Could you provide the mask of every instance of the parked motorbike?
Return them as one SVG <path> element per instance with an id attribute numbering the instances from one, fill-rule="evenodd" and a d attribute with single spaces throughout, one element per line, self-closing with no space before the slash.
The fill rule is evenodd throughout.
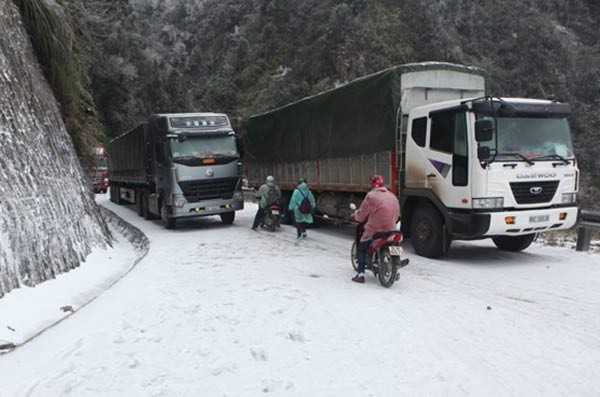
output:
<path id="1" fill-rule="evenodd" d="M 403 248 L 399 245 L 403 238 L 401 231 L 384 231 L 376 233 L 373 237 L 371 244 L 367 250 L 366 257 L 365 269 L 373 272 L 383 286 L 387 288 L 391 287 L 400 277 L 399 269 L 409 264 L 409 258 L 401 259 L 405 254 Z M 351 260 L 354 270 L 358 272 L 358 246 L 364 231 L 364 223 L 357 224 L 355 239 L 351 249 Z"/>
<path id="2" fill-rule="evenodd" d="M 282 217 L 281 209 L 278 204 L 273 204 L 266 208 L 264 217 L 261 223 L 261 226 L 273 232 L 281 227 L 281 215 Z"/>

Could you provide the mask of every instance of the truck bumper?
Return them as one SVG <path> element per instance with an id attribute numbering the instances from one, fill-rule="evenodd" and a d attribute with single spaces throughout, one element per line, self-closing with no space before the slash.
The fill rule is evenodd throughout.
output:
<path id="1" fill-rule="evenodd" d="M 448 230 L 453 238 L 460 239 L 477 239 L 496 236 L 516 236 L 547 231 L 568 229 L 574 226 L 577 220 L 578 207 L 563 207 L 561 208 L 553 208 L 519 211 L 508 211 L 485 213 L 449 213 L 447 221 Z M 507 218 L 513 218 L 513 224 L 507 223 Z M 562 213 L 565 219 L 560 219 Z"/>
<path id="2" fill-rule="evenodd" d="M 235 194 L 233 199 L 211 200 L 193 203 L 188 203 L 181 207 L 171 207 L 172 217 L 177 218 L 185 218 L 214 215 L 241 210 L 244 208 L 243 196 Z"/>
<path id="3" fill-rule="evenodd" d="M 521 235 L 548 231 L 569 229 L 577 223 L 578 209 L 576 206 L 570 207 L 552 208 L 521 211 L 512 211 L 495 213 L 491 213 L 490 226 L 485 236 L 489 237 L 501 235 Z M 507 218 L 514 217 L 514 224 L 507 224 Z"/>

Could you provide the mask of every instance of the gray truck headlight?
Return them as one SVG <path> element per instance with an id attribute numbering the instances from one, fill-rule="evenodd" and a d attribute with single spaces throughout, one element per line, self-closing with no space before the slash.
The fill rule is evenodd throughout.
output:
<path id="1" fill-rule="evenodd" d="M 504 204 L 503 201 L 504 201 L 502 197 L 496 197 L 494 198 L 476 198 L 472 199 L 472 205 L 474 209 L 488 209 L 503 208 Z"/>
<path id="2" fill-rule="evenodd" d="M 562 195 L 561 202 L 564 204 L 568 204 L 575 203 L 576 201 L 576 193 L 563 193 Z"/>
<path id="3" fill-rule="evenodd" d="M 172 200 L 172 205 L 175 207 L 181 208 L 182 207 L 187 203 L 187 199 L 186 201 L 185 197 L 178 195 L 173 195 Z"/>

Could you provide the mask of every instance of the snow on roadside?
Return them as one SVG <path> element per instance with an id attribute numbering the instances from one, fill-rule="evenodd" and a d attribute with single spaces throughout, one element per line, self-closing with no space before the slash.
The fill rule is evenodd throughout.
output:
<path id="1" fill-rule="evenodd" d="M 249 230 L 257 207 L 252 203 L 237 214 L 235 224 L 226 226 L 216 217 L 181 222 L 176 230 L 164 230 L 159 220 L 147 221 L 139 217 L 131 206 L 118 206 L 103 199 L 99 203 L 143 231 L 152 245 L 146 256 L 133 271 L 83 310 L 21 348 L 0 357 L 0 374 L 11 374 L 0 382 L 0 396 L 254 396 L 259 395 L 324 396 L 600 396 L 600 289 L 600 255 L 537 245 L 521 253 L 498 251 L 490 241 L 453 243 L 449 256 L 442 261 L 415 256 L 409 244 L 404 244 L 412 263 L 402 270 L 401 280 L 390 289 L 382 288 L 370 273 L 364 286 L 353 283 L 349 255 L 353 228 L 324 227 L 309 230 L 309 239 L 295 243 L 295 231 L 286 225 L 277 233 Z"/>
<path id="2" fill-rule="evenodd" d="M 34 287 L 22 287 L 14 290 L 4 296 L 0 301 L 0 346 L 21 345 L 53 325 L 62 320 L 92 300 L 118 280 L 131 269 L 140 255 L 139 251 L 120 233 L 119 228 L 110 225 L 115 240 L 112 247 L 94 249 L 81 266 L 67 273 L 59 274 L 55 279 L 44 282 Z"/>

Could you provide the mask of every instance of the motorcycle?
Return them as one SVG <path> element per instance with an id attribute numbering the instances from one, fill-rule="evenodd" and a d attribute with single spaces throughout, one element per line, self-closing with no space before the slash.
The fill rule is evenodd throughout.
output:
<path id="1" fill-rule="evenodd" d="M 375 233 L 366 254 L 365 270 L 370 270 L 378 278 L 381 285 L 387 288 L 391 287 L 400 277 L 399 269 L 409 264 L 409 258 L 401 259 L 404 255 L 404 251 L 400 244 L 403 239 L 402 232 L 395 230 L 392 231 L 384 231 Z M 355 239 L 351 249 L 351 260 L 354 270 L 358 272 L 358 249 L 364 230 L 364 223 L 357 224 Z"/>
<path id="2" fill-rule="evenodd" d="M 281 227 L 281 217 L 282 215 L 280 206 L 277 204 L 273 204 L 266 208 L 264 216 L 261 222 L 261 226 L 273 232 Z"/>

